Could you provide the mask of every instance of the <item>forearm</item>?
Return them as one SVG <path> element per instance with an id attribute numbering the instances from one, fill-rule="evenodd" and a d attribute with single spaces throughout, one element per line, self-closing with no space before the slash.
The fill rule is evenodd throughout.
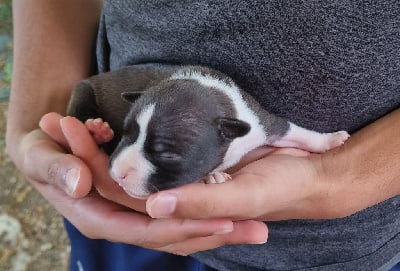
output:
<path id="1" fill-rule="evenodd" d="M 399 108 L 386 116 L 365 127 L 353 135 L 343 147 L 322 155 L 322 167 L 323 177 L 320 178 L 325 195 L 320 195 L 328 199 L 326 209 L 333 212 L 337 212 L 336 216 L 344 216 L 373 205 L 400 194 L 400 121 L 400 110 Z M 335 216 L 336 213 L 332 213 L 330 216 Z"/>
<path id="2" fill-rule="evenodd" d="M 91 71 L 91 64 L 93 60 L 93 52 L 97 28 L 102 2 L 96 0 L 80 1 L 76 0 L 62 1 L 45 0 L 35 1 L 27 1 L 19 0 L 13 2 L 14 32 L 14 66 L 8 118 L 7 137 L 8 143 L 18 141 L 19 136 L 38 127 L 38 123 L 42 115 L 51 111 L 65 113 L 67 103 L 72 87 L 81 79 L 88 76 Z"/>

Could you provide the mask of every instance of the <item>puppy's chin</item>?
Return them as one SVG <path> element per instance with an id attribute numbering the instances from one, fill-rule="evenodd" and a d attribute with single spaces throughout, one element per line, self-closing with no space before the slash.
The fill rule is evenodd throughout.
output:
<path id="1" fill-rule="evenodd" d="M 143 200 L 147 199 L 150 195 L 151 193 L 147 191 L 144 187 L 144 186 L 134 182 L 129 178 L 126 179 L 117 181 L 116 181 L 123 190 L 131 197 L 138 199 L 143 199 Z"/>

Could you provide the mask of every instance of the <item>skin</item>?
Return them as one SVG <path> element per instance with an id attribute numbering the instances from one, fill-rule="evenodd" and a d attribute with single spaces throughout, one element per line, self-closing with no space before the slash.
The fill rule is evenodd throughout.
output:
<path id="1" fill-rule="evenodd" d="M 397 136 L 400 132 L 400 108 L 353 134 L 343 146 L 322 154 L 308 154 L 302 151 L 290 149 L 282 149 L 265 155 L 262 150 L 249 154 L 245 159 L 252 162 L 236 171 L 232 175 L 233 181 L 217 185 L 212 187 L 196 184 L 154 194 L 147 200 L 147 210 L 151 217 L 176 217 L 205 218 L 226 216 L 235 219 L 283 220 L 290 219 L 322 219 L 343 218 L 395 196 L 400 194 L 400 167 L 398 162 L 400 158 L 400 140 Z M 207 205 L 202 202 L 207 197 Z"/>
<path id="2" fill-rule="evenodd" d="M 75 0 L 62 3 L 41 0 L 41 4 L 54 12 L 39 16 L 30 15 L 47 9 L 34 9 L 40 5 L 20 0 L 14 2 L 15 34 L 15 65 L 7 133 L 7 147 L 12 158 L 35 188 L 63 215 L 69 219 L 78 229 L 88 236 L 133 244 L 183 255 L 228 244 L 266 242 L 268 230 L 259 220 L 276 220 L 300 218 L 341 218 L 400 194 L 400 168 L 398 164 L 400 156 L 399 122 L 400 110 L 396 110 L 357 132 L 341 147 L 323 154 L 310 154 L 301 150 L 261 148 L 247 155 L 240 164 L 231 170 L 233 181 L 215 185 L 193 184 L 151 195 L 147 202 L 131 199 L 107 176 L 107 158 L 95 145 L 85 126 L 73 118 L 63 117 L 71 86 L 90 73 L 90 55 L 98 14 L 90 19 L 80 1 L 74 10 Z M 74 182 L 66 182 L 67 169 L 75 168 L 79 175 Z M 67 42 L 56 38 L 61 31 L 65 33 L 68 28 Z M 100 193 L 89 193 L 93 183 Z M 40 130 L 37 124 L 41 117 L 48 112 L 58 112 L 45 115 L 40 122 Z M 129 211 L 127 207 L 150 214 Z M 98 5 L 93 1 L 88 1 L 86 5 Z M 75 21 L 75 27 L 71 27 L 69 20 Z M 52 67 L 52 69 L 38 69 L 38 67 Z M 38 25 L 48 26 L 41 29 Z M 62 11 L 63 16 L 56 15 Z"/>
<path id="3" fill-rule="evenodd" d="M 35 189 L 84 234 L 89 237 L 127 243 L 179 254 L 187 254 L 195 251 L 208 249 L 231 243 L 256 243 L 265 242 L 268 232 L 265 224 L 257 221 L 245 221 L 235 222 L 227 218 L 198 220 L 184 219 L 154 219 L 145 214 L 133 210 L 145 212 L 145 202 L 131 199 L 108 176 L 107 157 L 95 146 L 85 127 L 69 119 L 60 122 L 60 116 L 65 114 L 67 105 L 73 86 L 80 80 L 90 75 L 94 44 L 102 1 L 55 1 L 51 0 L 29 1 L 19 0 L 13 2 L 14 34 L 14 68 L 7 126 L 6 144 L 9 155 Z M 92 146 L 85 157 L 81 150 L 86 146 Z M 43 130 L 39 126 L 40 118 L 48 112 L 58 112 L 46 116 L 40 123 Z M 91 192 L 93 186 L 96 186 L 98 192 Z M 64 136 L 65 132 L 69 137 Z"/>

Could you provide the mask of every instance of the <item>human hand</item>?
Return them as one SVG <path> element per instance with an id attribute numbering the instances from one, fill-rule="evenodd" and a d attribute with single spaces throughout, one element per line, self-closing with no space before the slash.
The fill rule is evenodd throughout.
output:
<path id="1" fill-rule="evenodd" d="M 55 113 L 49 113 L 42 117 L 40 124 L 40 126 L 44 132 L 70 152 L 76 157 L 83 161 L 85 165 L 89 166 L 92 179 L 96 182 L 92 184 L 96 187 L 96 190 L 102 197 L 110 200 L 140 212 L 145 212 L 144 201 L 142 200 L 133 198 L 126 194 L 120 186 L 110 178 L 108 171 L 108 156 L 98 148 L 97 144 L 88 132 L 86 127 L 82 126 L 76 119 L 69 117 L 64 118 L 63 116 Z"/>
<path id="2" fill-rule="evenodd" d="M 277 148 L 263 147 L 250 153 L 230 172 L 233 179 L 224 183 L 215 185 L 193 184 L 178 188 L 159 192 L 150 196 L 147 202 L 147 210 L 152 218 L 168 217 L 200 219 L 206 217 L 228 217 L 234 220 L 240 220 L 255 219 L 265 221 L 277 220 L 298 219 L 329 218 L 339 216 L 330 204 L 326 180 L 320 179 L 322 154 L 311 154 L 302 150 L 290 148 Z"/>
<path id="3" fill-rule="evenodd" d="M 98 238 L 127 243 L 149 248 L 185 255 L 199 251 L 215 248 L 225 244 L 258 243 L 265 242 L 267 237 L 267 229 L 265 224 L 257 221 L 247 221 L 233 222 L 229 219 L 221 218 L 197 220 L 185 219 L 152 219 L 147 215 L 129 210 L 126 206 L 139 211 L 144 211 L 145 205 L 144 201 L 129 197 L 108 175 L 108 157 L 97 147 L 85 126 L 76 119 L 69 117 L 63 117 L 54 113 L 50 113 L 42 118 L 40 125 L 44 131 L 60 144 L 69 149 L 87 165 L 92 175 L 94 184 L 102 196 L 96 193 L 92 193 L 85 197 L 77 199 L 73 199 L 60 192 L 46 191 L 46 198 L 84 234 L 92 238 Z"/>

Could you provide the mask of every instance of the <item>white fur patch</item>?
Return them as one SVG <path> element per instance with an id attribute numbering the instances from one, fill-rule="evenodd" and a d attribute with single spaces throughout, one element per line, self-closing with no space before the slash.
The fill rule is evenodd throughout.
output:
<path id="1" fill-rule="evenodd" d="M 238 86 L 234 82 L 230 80 L 227 82 L 211 76 L 202 74 L 196 71 L 179 71 L 171 76 L 172 81 L 181 79 L 194 80 L 207 87 L 211 87 L 219 90 L 230 98 L 237 112 L 237 118 L 250 124 L 251 130 L 247 135 L 234 139 L 227 151 L 225 155 L 223 163 L 213 171 L 221 171 L 234 165 L 239 162 L 243 155 L 252 150 L 267 143 L 267 135 L 265 134 L 265 130 L 258 117 L 249 107 L 244 100 Z"/>
<path id="2" fill-rule="evenodd" d="M 140 130 L 138 138 L 136 142 L 137 145 L 140 145 L 142 151 L 144 143 L 147 136 L 147 130 L 149 122 L 154 112 L 155 106 L 155 104 L 152 104 L 148 106 L 138 115 L 137 120 L 137 122 L 140 128 Z"/>
<path id="3" fill-rule="evenodd" d="M 154 165 L 145 158 L 143 152 L 144 143 L 146 139 L 148 124 L 153 114 L 155 106 L 154 104 L 147 106 L 138 116 L 137 121 L 140 131 L 136 141 L 133 145 L 129 146 L 119 153 L 117 157 L 113 160 L 110 171 L 112 176 L 127 193 L 133 197 L 139 198 L 149 196 L 146 187 L 147 181 L 150 175 L 156 171 Z"/>
<path id="4" fill-rule="evenodd" d="M 238 89 L 238 88 L 232 80 L 229 80 L 228 83 L 221 80 L 210 75 L 206 75 L 201 73 L 197 71 L 189 70 L 181 70 L 171 75 L 171 79 L 174 80 L 194 80 L 207 87 L 215 88 L 221 90 L 227 90 L 230 92 L 232 92 L 228 90 L 233 87 L 234 88 Z"/>

